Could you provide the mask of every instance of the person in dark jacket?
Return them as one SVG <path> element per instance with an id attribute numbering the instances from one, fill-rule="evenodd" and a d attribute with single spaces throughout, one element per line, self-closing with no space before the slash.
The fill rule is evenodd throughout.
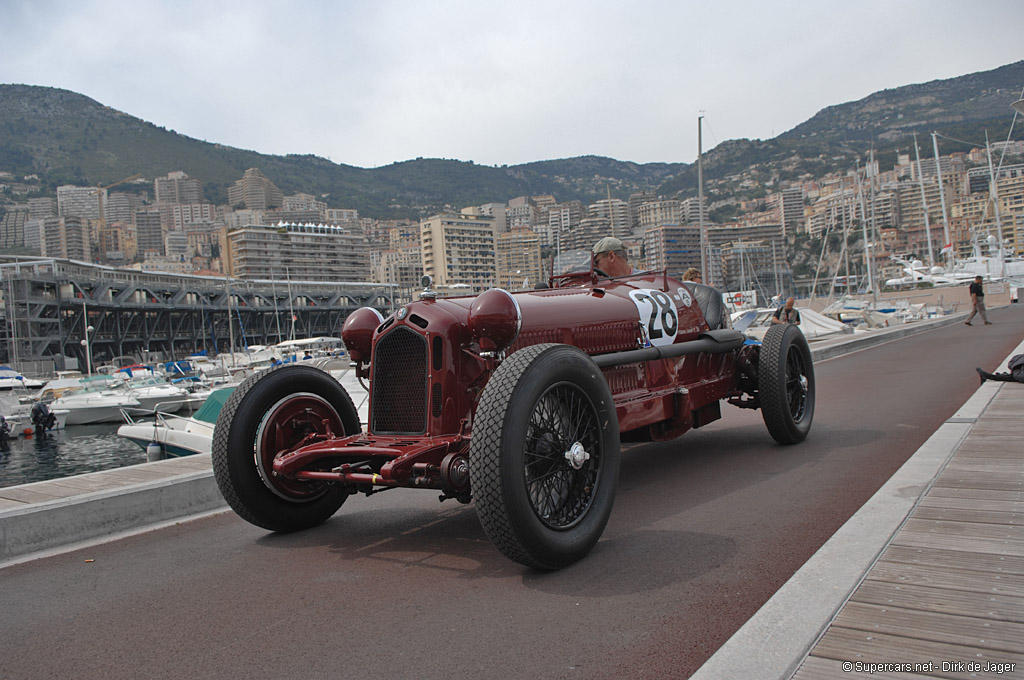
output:
<path id="1" fill-rule="evenodd" d="M 1024 354 L 1019 354 L 1011 357 L 1008 363 L 1009 372 L 997 373 L 989 373 L 980 368 L 976 369 L 983 384 L 986 380 L 1003 381 L 1014 381 L 1024 383 Z"/>
<path id="2" fill-rule="evenodd" d="M 985 325 L 992 325 L 987 316 L 984 300 L 984 296 L 983 277 L 979 275 L 975 277 L 975 281 L 970 284 L 969 288 L 972 304 L 972 310 L 967 319 L 965 325 L 972 326 L 971 322 L 976 314 L 980 315 Z"/>

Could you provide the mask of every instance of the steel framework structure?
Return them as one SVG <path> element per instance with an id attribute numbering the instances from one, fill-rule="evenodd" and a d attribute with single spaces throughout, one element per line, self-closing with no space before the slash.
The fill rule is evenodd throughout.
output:
<path id="1" fill-rule="evenodd" d="M 0 361 L 22 364 L 52 364 L 56 369 L 66 368 L 64 357 L 76 357 L 84 367 L 89 350 L 94 364 L 122 356 L 178 358 L 206 350 L 210 355 L 230 350 L 233 337 L 236 349 L 256 344 L 265 345 L 296 337 L 339 336 L 344 319 L 358 307 L 369 306 L 384 310 L 395 306 L 396 284 L 224 279 L 114 268 L 69 260 L 43 259 L 0 263 L 5 319 Z"/>

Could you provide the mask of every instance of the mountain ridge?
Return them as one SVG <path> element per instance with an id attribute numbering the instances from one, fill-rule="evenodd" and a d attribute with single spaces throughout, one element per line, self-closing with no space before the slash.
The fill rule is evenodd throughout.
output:
<path id="1" fill-rule="evenodd" d="M 227 203 L 227 189 L 248 167 L 257 167 L 287 194 L 301 191 L 324 197 L 332 207 L 354 208 L 370 218 L 419 217 L 426 213 L 490 202 L 504 202 L 515 196 L 553 194 L 559 201 L 578 200 L 588 203 L 611 194 L 622 199 L 639 190 L 680 197 L 696 195 L 696 163 L 638 163 L 591 155 L 495 167 L 451 159 L 416 158 L 374 168 L 361 168 L 309 154 L 271 155 L 191 138 L 117 110 L 73 91 L 34 85 L 0 84 L 0 170 L 39 175 L 50 190 L 60 184 L 104 185 L 139 172 L 149 180 L 178 169 L 203 181 L 209 201 Z M 1009 106 L 1024 83 L 1024 60 L 990 70 L 878 91 L 859 100 L 826 107 L 807 120 L 769 140 L 726 140 L 704 154 L 705 178 L 710 181 L 759 167 L 778 180 L 793 180 L 808 172 L 825 172 L 852 166 L 873 146 L 879 158 L 895 157 L 896 148 L 908 149 L 912 132 L 959 131 L 955 136 L 968 136 L 982 127 L 1005 136 L 1012 118 Z"/>

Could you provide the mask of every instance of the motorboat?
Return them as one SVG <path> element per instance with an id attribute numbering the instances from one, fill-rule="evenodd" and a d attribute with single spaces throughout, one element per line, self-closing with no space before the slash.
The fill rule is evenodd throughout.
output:
<path id="1" fill-rule="evenodd" d="M 51 409 L 65 409 L 69 411 L 66 421 L 68 425 L 90 424 L 122 421 L 122 409 L 141 409 L 140 401 L 123 389 L 112 389 L 104 383 L 98 383 L 94 386 L 80 387 L 64 393 L 50 404 Z"/>
<path id="2" fill-rule="evenodd" d="M 234 390 L 234 386 L 213 390 L 202 406 L 189 418 L 158 411 L 152 421 L 135 421 L 132 417 L 131 412 L 126 410 L 123 415 L 126 422 L 118 428 L 117 434 L 136 443 L 147 452 L 147 458 L 154 459 L 168 457 L 177 457 L 211 452 L 214 427 L 219 413 L 228 397 Z"/>
<path id="3" fill-rule="evenodd" d="M 169 383 L 154 375 L 139 377 L 134 377 L 125 384 L 125 388 L 130 395 L 139 401 L 141 408 L 147 411 L 158 411 L 166 413 L 176 413 L 182 409 L 189 397 L 188 391 L 183 387 Z"/>
<path id="4" fill-rule="evenodd" d="M 37 402 L 31 406 L 20 402 L 13 391 L 0 392 L 0 418 L 2 422 L 0 429 L 5 431 L 10 438 L 20 435 L 28 435 L 64 429 L 69 411 L 65 409 L 52 409 L 43 402 Z"/>

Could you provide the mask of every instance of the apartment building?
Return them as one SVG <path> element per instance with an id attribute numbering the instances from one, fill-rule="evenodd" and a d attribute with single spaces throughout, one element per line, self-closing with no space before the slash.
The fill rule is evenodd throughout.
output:
<path id="1" fill-rule="evenodd" d="M 196 204 L 205 202 L 204 190 L 202 182 L 195 178 L 191 178 L 185 173 L 181 171 L 174 171 L 163 177 L 155 178 L 154 183 L 154 189 L 155 203 L 181 203 Z"/>
<path id="2" fill-rule="evenodd" d="M 100 190 L 93 187 L 81 187 L 70 185 L 64 185 L 57 188 L 57 217 L 72 216 L 87 219 L 99 219 L 99 205 L 100 195 L 106 201 L 106 190 Z"/>
<path id="3" fill-rule="evenodd" d="M 541 254 L 541 237 L 531 229 L 518 229 L 509 232 L 498 234 L 496 238 L 496 286 L 512 291 L 531 289 L 540 281 L 548 279 L 542 265 Z"/>
<path id="4" fill-rule="evenodd" d="M 609 222 L 610 231 L 604 236 L 613 236 L 624 240 L 632 238 L 632 227 L 628 202 L 612 198 L 614 199 L 601 199 L 588 206 L 588 216 L 594 218 L 606 218 Z"/>
<path id="5" fill-rule="evenodd" d="M 252 210 L 265 210 L 281 206 L 283 202 L 283 194 L 280 189 L 267 178 L 256 168 L 247 169 L 241 179 L 236 181 L 228 190 L 229 202 L 231 206 L 240 206 Z"/>
<path id="6" fill-rule="evenodd" d="M 146 253 L 153 253 L 159 255 L 164 255 L 164 231 L 161 218 L 161 210 L 155 206 L 136 210 L 133 217 L 136 238 L 137 256 L 144 257 Z"/>
<path id="7" fill-rule="evenodd" d="M 644 230 L 643 241 L 644 262 L 639 264 L 638 268 L 654 270 L 667 270 L 670 275 L 680 277 L 690 267 L 701 268 L 700 237 L 700 230 L 698 225 L 663 225 Z"/>
<path id="8" fill-rule="evenodd" d="M 684 223 L 682 219 L 682 202 L 674 199 L 666 200 L 653 200 L 640 205 L 637 212 L 639 227 L 643 232 L 664 225 L 679 225 Z"/>
<path id="9" fill-rule="evenodd" d="M 466 285 L 474 292 L 480 292 L 494 285 L 496 271 L 494 220 L 486 216 L 467 214 L 442 213 L 431 217 L 420 223 L 424 275 L 430 275 L 438 286 Z"/>
<path id="10" fill-rule="evenodd" d="M 370 263 L 368 242 L 363 234 L 338 225 L 281 224 L 276 226 L 253 225 L 226 231 L 224 244 L 221 249 L 229 275 L 245 279 L 261 279 L 280 278 L 286 274 L 293 280 L 351 282 L 370 281 Z"/>
<path id="11" fill-rule="evenodd" d="M 77 216 L 69 215 L 67 216 L 46 218 L 42 223 L 40 234 L 41 256 L 46 257 L 54 257 L 72 259 L 88 262 L 92 260 L 88 224 L 86 220 Z"/>

